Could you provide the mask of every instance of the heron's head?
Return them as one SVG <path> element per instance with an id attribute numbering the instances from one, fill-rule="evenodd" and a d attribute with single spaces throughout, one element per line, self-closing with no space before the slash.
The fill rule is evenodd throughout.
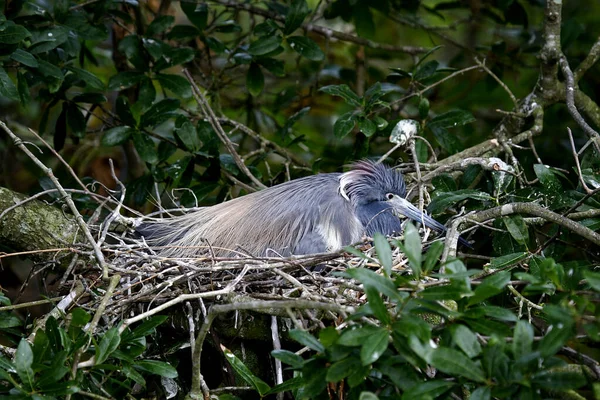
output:
<path id="1" fill-rule="evenodd" d="M 406 217 L 422 224 L 427 227 L 439 232 L 445 232 L 445 226 L 423 213 L 416 207 L 406 200 L 406 186 L 402 174 L 398 171 L 387 166 L 369 161 L 362 161 L 353 165 L 353 169 L 341 175 L 339 193 L 356 207 L 363 207 L 372 204 L 385 204 L 386 208 L 391 208 L 398 217 Z"/>

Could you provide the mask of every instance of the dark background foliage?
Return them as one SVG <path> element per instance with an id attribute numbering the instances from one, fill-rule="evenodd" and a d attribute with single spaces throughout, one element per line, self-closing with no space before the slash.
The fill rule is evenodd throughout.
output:
<path id="1" fill-rule="evenodd" d="M 82 184 L 101 197 L 119 188 L 111 173 L 109 159 L 126 188 L 125 214 L 132 216 L 166 208 L 210 205 L 301 176 L 339 170 L 354 160 L 382 157 L 405 172 L 413 202 L 423 202 L 442 223 L 455 215 L 515 203 L 529 203 L 515 213 L 491 215 L 464 235 L 475 247 L 458 254 L 461 261 L 451 261 L 457 250 L 433 244 L 421 258 L 421 241 L 413 231 L 401 242 L 391 241 L 409 256 L 411 275 L 391 273 L 391 246 L 380 238 L 375 247 L 384 275 L 350 269 L 345 276 L 363 283 L 368 302 L 353 315 L 354 327 L 341 332 L 329 327 L 314 335 L 298 330 L 291 337 L 314 351 L 304 358 L 283 350 L 273 355 L 300 373 L 287 387 L 298 397 L 323 398 L 335 392 L 354 398 L 451 398 L 540 398 L 558 394 L 564 398 L 599 397 L 597 344 L 600 337 L 597 305 L 600 284 L 598 243 L 558 222 L 544 209 L 596 232 L 600 226 L 598 137 L 584 128 L 584 119 L 597 131 L 600 124 L 599 2 L 523 0 L 428 1 L 424 0 L 236 1 L 13 1 L 0 1 L 0 117 L 22 140 L 43 150 L 37 156 L 52 169 L 64 187 L 81 189 Z M 0 359 L 0 393 L 14 386 L 22 396 L 124 396 L 124 387 L 137 383 L 137 394 L 165 390 L 155 375 L 175 379 L 173 357 L 156 361 L 168 351 L 145 340 L 164 319 L 152 319 L 126 332 L 107 325 L 93 333 L 84 329 L 94 311 L 77 310 L 70 326 L 52 318 L 31 345 L 19 339 L 31 334 L 31 316 L 0 311 L 1 343 L 17 353 Z M 54 186 L 2 129 L 0 136 L 0 186 L 31 196 Z M 18 298 L 17 262 L 6 257 L 0 300 L 8 306 Z M 81 355 L 90 352 L 107 364 L 90 384 L 82 371 L 66 376 Z M 570 64 L 576 87 L 574 104 L 583 117 L 574 118 L 567 108 L 566 72 L 561 62 Z M 233 357 L 232 365 L 243 381 L 265 396 L 269 388 Z M 93 195 L 73 192 L 74 202 L 87 219 L 98 206 Z M 398 121 L 414 123 L 419 137 L 400 146 Z M 418 286 L 428 278 L 441 279 L 445 284 Z M 66 161 L 67 167 L 42 142 L 41 136 Z M 42 198 L 61 204 L 60 196 L 53 191 Z M 0 242 L 0 251 L 15 252 L 13 246 Z M 438 371 L 437 377 L 426 374 L 428 366 Z M 190 389 L 187 375 L 178 384 Z M 109 370 L 111 378 L 105 381 L 99 376 Z"/>

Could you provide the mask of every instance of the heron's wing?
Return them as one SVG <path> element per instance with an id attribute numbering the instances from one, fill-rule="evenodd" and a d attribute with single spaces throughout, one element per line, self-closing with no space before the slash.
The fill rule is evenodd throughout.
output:
<path id="1" fill-rule="evenodd" d="M 209 243 L 216 255 L 225 255 L 237 251 L 247 252 L 257 256 L 279 254 L 283 255 L 311 253 L 338 249 L 359 239 L 362 234 L 362 226 L 355 216 L 351 204 L 338 193 L 340 173 L 315 175 L 291 181 L 192 213 L 159 222 L 160 228 L 155 230 L 161 234 L 150 243 L 154 245 L 166 245 L 171 246 L 160 253 L 173 257 L 189 257 L 195 255 Z"/>

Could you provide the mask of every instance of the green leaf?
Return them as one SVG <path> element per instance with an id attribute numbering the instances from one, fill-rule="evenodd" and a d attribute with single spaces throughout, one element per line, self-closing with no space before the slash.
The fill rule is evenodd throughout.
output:
<path id="1" fill-rule="evenodd" d="M 168 29 L 175 21 L 175 17 L 168 15 L 160 15 L 153 19 L 146 31 L 146 35 L 149 37 L 157 35 L 162 33 Z M 187 4 L 195 4 L 193 3 L 186 3 Z M 180 3 L 183 5 L 184 3 Z"/>
<path id="2" fill-rule="evenodd" d="M 560 367 L 553 369 L 539 372 L 533 375 L 531 381 L 537 386 L 544 390 L 555 391 L 564 391 L 581 387 L 587 384 L 586 374 L 581 367 L 576 371 L 567 367 L 559 368 Z M 576 365 L 572 364 L 568 367 L 576 367 Z"/>
<path id="3" fill-rule="evenodd" d="M 440 380 L 429 380 L 431 381 L 420 382 L 407 390 L 402 396 L 402 400 L 410 400 L 433 399 L 437 398 L 454 386 L 456 385 L 452 382 Z"/>
<path id="4" fill-rule="evenodd" d="M 284 392 L 295 391 L 299 389 L 304 386 L 305 382 L 302 376 L 298 376 L 291 379 L 285 381 L 280 384 L 273 387 L 264 394 L 267 395 Z"/>
<path id="5" fill-rule="evenodd" d="M 418 108 L 419 112 L 419 116 L 421 119 L 425 119 L 428 117 L 430 108 L 430 103 L 428 99 L 426 98 L 421 98 Z"/>
<path id="6" fill-rule="evenodd" d="M 361 132 L 367 137 L 371 136 L 376 132 L 377 128 L 374 122 L 368 119 L 364 118 L 360 119 L 358 119 L 358 127 Z"/>
<path id="7" fill-rule="evenodd" d="M 428 57 L 437 51 L 444 47 L 445 46 L 439 45 L 434 47 L 433 47 L 420 57 L 419 61 L 416 63 L 415 67 L 417 67 L 423 63 Z"/>
<path id="8" fill-rule="evenodd" d="M 287 12 L 283 32 L 286 36 L 292 33 L 301 26 L 304 20 L 310 11 L 306 2 L 306 0 L 293 0 Z"/>
<path id="9" fill-rule="evenodd" d="M 452 325 L 450 329 L 451 331 L 453 340 L 458 346 L 469 358 L 473 358 L 477 356 L 481 353 L 481 346 L 476 336 L 470 329 L 463 325 Z"/>
<path id="10" fill-rule="evenodd" d="M 26 76 L 21 71 L 17 71 L 17 87 L 19 95 L 20 100 L 22 105 L 26 105 L 30 103 L 31 100 L 30 91 Z"/>
<path id="11" fill-rule="evenodd" d="M 116 101 L 115 107 L 117 115 L 120 119 L 123 124 L 133 127 L 137 126 L 137 122 L 132 113 L 130 105 L 128 99 L 124 96 L 119 96 Z"/>
<path id="12" fill-rule="evenodd" d="M 600 292 L 600 273 L 594 272 L 588 270 L 584 270 L 583 275 L 586 280 L 587 284 L 589 284 L 592 289 L 598 292 Z"/>
<path id="13" fill-rule="evenodd" d="M 317 352 L 322 353 L 326 350 L 324 347 L 316 338 L 306 331 L 297 329 L 294 329 L 289 332 L 291 338 L 304 346 L 308 347 Z"/>
<path id="14" fill-rule="evenodd" d="M 251 63 L 247 73 L 246 80 L 246 84 L 248 91 L 251 95 L 255 97 L 259 95 L 262 91 L 264 87 L 264 76 L 260 67 L 258 64 L 253 62 Z"/>
<path id="15" fill-rule="evenodd" d="M 294 368 L 301 368 L 304 362 L 304 360 L 298 355 L 290 351 L 286 350 L 271 350 L 271 355 L 275 358 L 286 364 L 291 366 Z"/>
<path id="16" fill-rule="evenodd" d="M 2 30 L 0 30 L 0 43 L 5 44 L 18 44 L 24 39 L 31 36 L 31 33 L 27 29 L 20 25 L 13 24 L 13 25 L 4 26 Z"/>
<path id="17" fill-rule="evenodd" d="M 165 121 L 175 115 L 175 111 L 179 108 L 180 104 L 180 100 L 168 98 L 160 101 L 151 106 L 141 117 L 140 122 L 140 128 L 149 127 L 153 127 Z"/>
<path id="18" fill-rule="evenodd" d="M 439 260 L 442 253 L 444 249 L 444 242 L 438 241 L 431 243 L 426 253 L 424 262 L 423 263 L 423 272 L 426 274 L 433 270 L 433 268 Z"/>
<path id="19" fill-rule="evenodd" d="M 410 266 L 414 276 L 418 279 L 421 275 L 422 246 L 421 238 L 418 231 L 412 223 L 408 222 L 405 227 L 404 234 L 404 244 L 403 248 L 407 257 L 409 261 Z"/>
<path id="20" fill-rule="evenodd" d="M 204 3 L 189 2 L 185 1 L 181 1 L 180 4 L 182 10 L 188 18 L 198 29 L 202 31 L 206 27 L 208 19 L 208 6 Z"/>
<path id="21" fill-rule="evenodd" d="M 278 34 L 273 36 L 262 37 L 251 43 L 248 49 L 248 53 L 254 56 L 259 56 L 268 54 L 274 51 L 281 45 L 282 39 Z"/>
<path id="22" fill-rule="evenodd" d="M 385 325 L 389 324 L 390 320 L 390 316 L 386 306 L 383 301 L 379 292 L 376 288 L 370 287 L 366 287 L 365 290 L 367 297 L 368 301 L 363 310 L 366 314 L 370 310 L 373 314 L 381 323 Z"/>
<path id="23" fill-rule="evenodd" d="M 379 400 L 379 397 L 375 394 L 371 392 L 368 392 L 364 391 L 360 393 L 359 400 Z"/>
<path id="24" fill-rule="evenodd" d="M 190 98 L 192 94 L 191 86 L 187 79 L 183 77 L 178 75 L 166 74 L 156 74 L 155 77 L 162 86 L 166 89 L 170 91 L 177 96 L 181 97 L 185 99 Z"/>
<path id="25" fill-rule="evenodd" d="M 358 360 L 352 357 L 348 357 L 336 362 L 335 362 L 327 369 L 326 380 L 329 382 L 339 382 L 341 381 L 359 369 Z"/>
<path id="26" fill-rule="evenodd" d="M 529 252 L 519 252 L 508 254 L 498 257 L 493 258 L 490 263 L 490 269 L 495 270 L 505 268 L 509 266 L 514 265 L 525 259 L 529 257 Z"/>
<path id="27" fill-rule="evenodd" d="M 307 37 L 303 36 L 293 36 L 287 38 L 287 42 L 292 49 L 302 56 L 312 61 L 322 61 L 325 57 L 325 55 L 318 45 L 311 39 Z"/>
<path id="28" fill-rule="evenodd" d="M 105 88 L 104 84 L 97 76 L 90 72 L 82 69 L 71 66 L 67 68 L 72 72 L 81 80 L 85 82 L 85 86 L 96 90 L 103 91 Z"/>
<path id="29" fill-rule="evenodd" d="M 539 343 L 538 350 L 541 353 L 542 357 L 549 357 L 557 353 L 572 335 L 572 324 L 564 324 L 556 324 L 550 325 L 546 334 Z"/>
<path id="30" fill-rule="evenodd" d="M 153 374 L 161 376 L 172 379 L 177 378 L 178 374 L 176 369 L 169 364 L 164 362 L 153 360 L 142 360 L 136 362 L 133 366 L 137 369 Z"/>
<path id="31" fill-rule="evenodd" d="M 388 278 L 382 276 L 370 270 L 363 268 L 350 268 L 345 271 L 345 274 L 357 280 L 367 287 L 372 287 L 379 290 L 384 295 L 388 296 L 393 301 L 400 301 L 403 297 L 397 290 L 393 282 Z"/>
<path id="32" fill-rule="evenodd" d="M 384 268 L 386 272 L 387 276 L 391 276 L 392 267 L 393 263 L 392 256 L 392 252 L 391 248 L 387 239 L 383 234 L 379 233 L 375 233 L 373 238 L 375 248 L 379 261 Z"/>
<path id="33" fill-rule="evenodd" d="M 276 76 L 281 77 L 285 76 L 284 62 L 283 61 L 268 57 L 261 57 L 256 60 L 257 63 L 263 67 Z"/>
<path id="34" fill-rule="evenodd" d="M 419 66 L 412 76 L 415 81 L 420 81 L 426 79 L 430 77 L 437 71 L 439 65 L 439 61 L 433 60 Z"/>
<path id="35" fill-rule="evenodd" d="M 271 389 L 268 384 L 267 384 L 258 377 L 254 375 L 246 365 L 228 349 L 221 345 L 221 348 L 226 358 L 234 370 L 240 375 L 243 380 L 249 384 L 262 396 Z"/>
<path id="36" fill-rule="evenodd" d="M 96 349 L 95 360 L 96 364 L 101 364 L 107 359 L 109 355 L 117 349 L 120 343 L 121 338 L 117 327 L 114 327 L 106 331 Z"/>
<path id="37" fill-rule="evenodd" d="M 367 340 L 381 328 L 371 325 L 366 325 L 353 328 L 345 329 L 336 343 L 343 346 L 354 347 L 362 346 Z"/>
<path id="38" fill-rule="evenodd" d="M 387 329 L 379 327 L 363 344 L 360 353 L 361 362 L 363 366 L 366 366 L 373 363 L 378 360 L 388 347 L 389 341 L 389 333 Z"/>
<path id="39" fill-rule="evenodd" d="M 468 400 L 491 400 L 491 390 L 489 387 L 485 386 L 486 387 L 480 387 L 473 391 L 470 396 Z"/>
<path id="40" fill-rule="evenodd" d="M 496 295 L 502 292 L 507 285 L 509 284 L 511 275 L 510 271 L 501 271 L 493 274 L 485 278 L 476 288 L 473 296 L 469 300 L 470 305 L 479 303 L 484 300 L 488 298 Z"/>
<path id="41" fill-rule="evenodd" d="M 515 326 L 514 330 L 512 346 L 512 350 L 514 359 L 518 361 L 518 360 L 527 356 L 531 353 L 534 336 L 533 328 L 528 322 L 523 320 L 519 320 Z"/>
<path id="42" fill-rule="evenodd" d="M 110 78 L 108 85 L 108 90 L 118 90 L 120 91 L 131 87 L 141 82 L 145 77 L 144 73 L 132 71 L 127 71 L 123 72 L 120 72 Z"/>
<path id="43" fill-rule="evenodd" d="M 202 144 L 197 133 L 196 129 L 190 120 L 185 117 L 181 116 L 176 119 L 175 128 L 175 133 L 184 145 L 186 149 L 192 152 L 196 152 L 201 148 Z"/>
<path id="44" fill-rule="evenodd" d="M 73 103 L 68 103 L 66 116 L 68 125 L 71 129 L 72 134 L 77 137 L 82 138 L 85 136 L 86 130 L 86 122 L 85 118 L 78 107 Z"/>
<path id="45" fill-rule="evenodd" d="M 38 69 L 40 73 L 47 77 L 56 78 L 54 79 L 60 80 L 64 79 L 64 75 L 61 69 L 55 65 L 50 63 L 43 60 L 38 60 Z"/>
<path id="46" fill-rule="evenodd" d="M 180 41 L 187 40 L 191 40 L 200 36 L 201 32 L 195 26 L 185 25 L 175 25 L 168 33 L 166 36 L 168 40 L 176 40 Z"/>
<path id="47" fill-rule="evenodd" d="M 16 87 L 13 82 L 9 77 L 4 68 L 0 67 L 0 95 L 8 98 L 12 100 L 18 101 L 20 99 L 19 94 Z"/>
<path id="48" fill-rule="evenodd" d="M 351 111 L 340 116 L 336 121 L 334 125 L 334 134 L 336 138 L 341 139 L 348 135 L 354 128 L 356 121 L 356 116 L 353 111 Z"/>
<path id="49" fill-rule="evenodd" d="M 4 329 L 11 328 L 19 326 L 23 325 L 22 324 L 21 320 L 15 315 L 13 315 L 9 313 L 4 312 L 0 312 L 0 329 Z"/>
<path id="50" fill-rule="evenodd" d="M 475 190 L 467 189 L 463 189 L 453 192 L 442 192 L 432 199 L 432 201 L 428 207 L 430 214 L 437 214 L 445 210 L 452 205 L 457 203 L 466 199 L 471 199 L 484 201 L 494 199 L 489 194 Z"/>
<path id="51" fill-rule="evenodd" d="M 475 121 L 476 120 L 470 112 L 463 110 L 454 110 L 438 115 L 430 120 L 428 124 L 429 127 L 436 126 L 444 128 L 451 128 L 459 126 L 462 126 Z"/>
<path id="52" fill-rule="evenodd" d="M 476 363 L 459 351 L 449 348 L 443 347 L 439 347 L 432 352 L 429 362 L 436 368 L 448 374 L 467 378 L 477 382 L 484 382 L 485 379 L 483 371 L 480 365 Z"/>
<path id="53" fill-rule="evenodd" d="M 159 161 L 154 142 L 147 134 L 140 132 L 136 131 L 132 133 L 132 137 L 134 145 L 136 149 L 142 160 L 150 164 L 155 164 Z"/>
<path id="54" fill-rule="evenodd" d="M 21 49 L 17 49 L 11 54 L 10 58 L 26 66 L 33 68 L 37 68 L 39 64 L 38 63 L 37 59 L 30 53 Z"/>
<path id="55" fill-rule="evenodd" d="M 33 357 L 33 353 L 31 347 L 29 343 L 26 339 L 21 339 L 14 357 L 14 366 L 17 373 L 23 382 L 27 384 L 29 388 L 33 386 L 34 374 L 32 369 Z"/>
<path id="56" fill-rule="evenodd" d="M 478 309 L 481 309 L 486 316 L 502 321 L 511 322 L 517 322 L 517 317 L 512 311 L 502 307 L 486 305 L 487 306 L 478 307 Z M 471 310 L 477 309 L 476 307 Z"/>
<path id="57" fill-rule="evenodd" d="M 134 369 L 131 365 L 125 364 L 123 364 L 121 369 L 124 375 L 138 384 L 142 386 L 146 386 L 146 381 L 140 373 Z"/>
<path id="58" fill-rule="evenodd" d="M 338 96 L 343 98 L 347 104 L 357 107 L 362 107 L 362 101 L 360 97 L 345 84 L 340 85 L 331 85 L 322 87 L 318 90 L 320 91 L 334 96 Z"/>
<path id="59" fill-rule="evenodd" d="M 504 223 L 512 237 L 520 244 L 526 244 L 529 238 L 529 234 L 528 229 L 522 216 L 518 215 L 513 215 L 502 218 Z"/>
<path id="60" fill-rule="evenodd" d="M 541 164 L 534 164 L 534 171 L 540 182 L 549 192 L 553 193 L 557 193 L 562 191 L 562 186 L 560 182 L 551 168 L 545 165 Z"/>

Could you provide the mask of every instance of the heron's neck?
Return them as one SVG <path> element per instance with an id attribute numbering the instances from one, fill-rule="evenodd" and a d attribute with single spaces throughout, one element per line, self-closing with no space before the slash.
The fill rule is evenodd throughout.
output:
<path id="1" fill-rule="evenodd" d="M 391 206 L 385 202 L 373 202 L 365 204 L 360 204 L 356 206 L 357 217 L 363 226 L 367 235 L 372 237 L 376 233 L 381 233 L 385 235 L 390 235 L 394 233 L 400 233 L 402 229 L 400 219 L 394 215 Z"/>

